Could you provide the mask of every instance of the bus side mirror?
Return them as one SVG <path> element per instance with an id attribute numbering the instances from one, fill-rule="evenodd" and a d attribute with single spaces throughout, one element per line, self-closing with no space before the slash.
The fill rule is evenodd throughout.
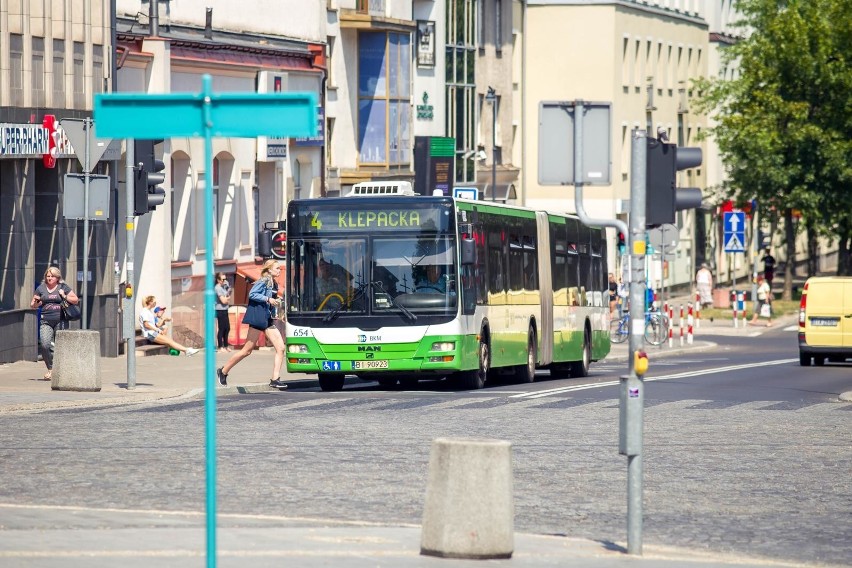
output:
<path id="1" fill-rule="evenodd" d="M 474 265 L 476 258 L 475 239 L 463 238 L 461 241 L 461 265 Z"/>
<path id="2" fill-rule="evenodd" d="M 263 229 L 258 233 L 257 246 L 257 255 L 265 259 L 272 258 L 272 231 L 268 229 Z"/>

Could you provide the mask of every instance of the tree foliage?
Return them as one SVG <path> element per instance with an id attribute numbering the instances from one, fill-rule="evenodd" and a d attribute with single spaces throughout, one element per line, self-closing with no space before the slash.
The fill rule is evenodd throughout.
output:
<path id="1" fill-rule="evenodd" d="M 800 210 L 806 225 L 820 234 L 837 240 L 841 256 L 838 268 L 839 274 L 852 274 L 852 120 L 852 0 L 739 0 L 737 7 L 742 19 L 739 26 L 743 39 L 734 42 L 723 54 L 723 65 L 738 64 L 738 76 L 732 80 L 712 79 L 700 82 L 700 107 L 717 121 L 710 134 L 715 137 L 728 173 L 724 192 L 738 203 L 757 198 L 764 212 L 766 206 L 789 219 L 790 210 Z M 787 239 L 788 250 L 792 251 L 793 244 Z"/>

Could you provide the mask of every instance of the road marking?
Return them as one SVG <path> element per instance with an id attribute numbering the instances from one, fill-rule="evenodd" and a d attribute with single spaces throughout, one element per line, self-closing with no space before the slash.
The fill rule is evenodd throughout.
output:
<path id="1" fill-rule="evenodd" d="M 685 378 L 726 372 L 766 366 L 790 364 L 799 360 L 797 359 L 786 359 L 782 360 L 736 365 L 696 371 L 691 371 L 655 377 L 645 377 L 644 381 L 649 382 Z M 518 395 L 514 395 L 509 398 L 527 398 L 531 399 L 544 397 L 553 395 L 619 385 L 621 380 L 582 385 L 577 385 L 537 391 Z"/>
<path id="2" fill-rule="evenodd" d="M 799 327 L 798 325 L 793 325 L 783 328 L 783 331 L 787 332 L 798 331 Z"/>

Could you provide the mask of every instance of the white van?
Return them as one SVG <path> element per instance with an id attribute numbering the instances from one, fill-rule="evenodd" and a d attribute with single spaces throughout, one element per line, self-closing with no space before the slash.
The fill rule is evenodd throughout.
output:
<path id="1" fill-rule="evenodd" d="M 848 358 L 852 358 L 852 277 L 812 277 L 806 281 L 800 303 L 798 339 L 801 366 L 810 366 L 812 360 L 817 367 L 823 365 L 826 359 L 841 362 Z"/>

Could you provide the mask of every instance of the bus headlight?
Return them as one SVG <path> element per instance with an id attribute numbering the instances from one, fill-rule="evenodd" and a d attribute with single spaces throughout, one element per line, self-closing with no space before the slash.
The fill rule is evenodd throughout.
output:
<path id="1" fill-rule="evenodd" d="M 436 342 L 432 344 L 431 351 L 455 351 L 455 342 Z"/>
<path id="2" fill-rule="evenodd" d="M 307 345 L 303 344 L 291 344 L 287 346 L 288 353 L 307 353 L 308 349 Z"/>

